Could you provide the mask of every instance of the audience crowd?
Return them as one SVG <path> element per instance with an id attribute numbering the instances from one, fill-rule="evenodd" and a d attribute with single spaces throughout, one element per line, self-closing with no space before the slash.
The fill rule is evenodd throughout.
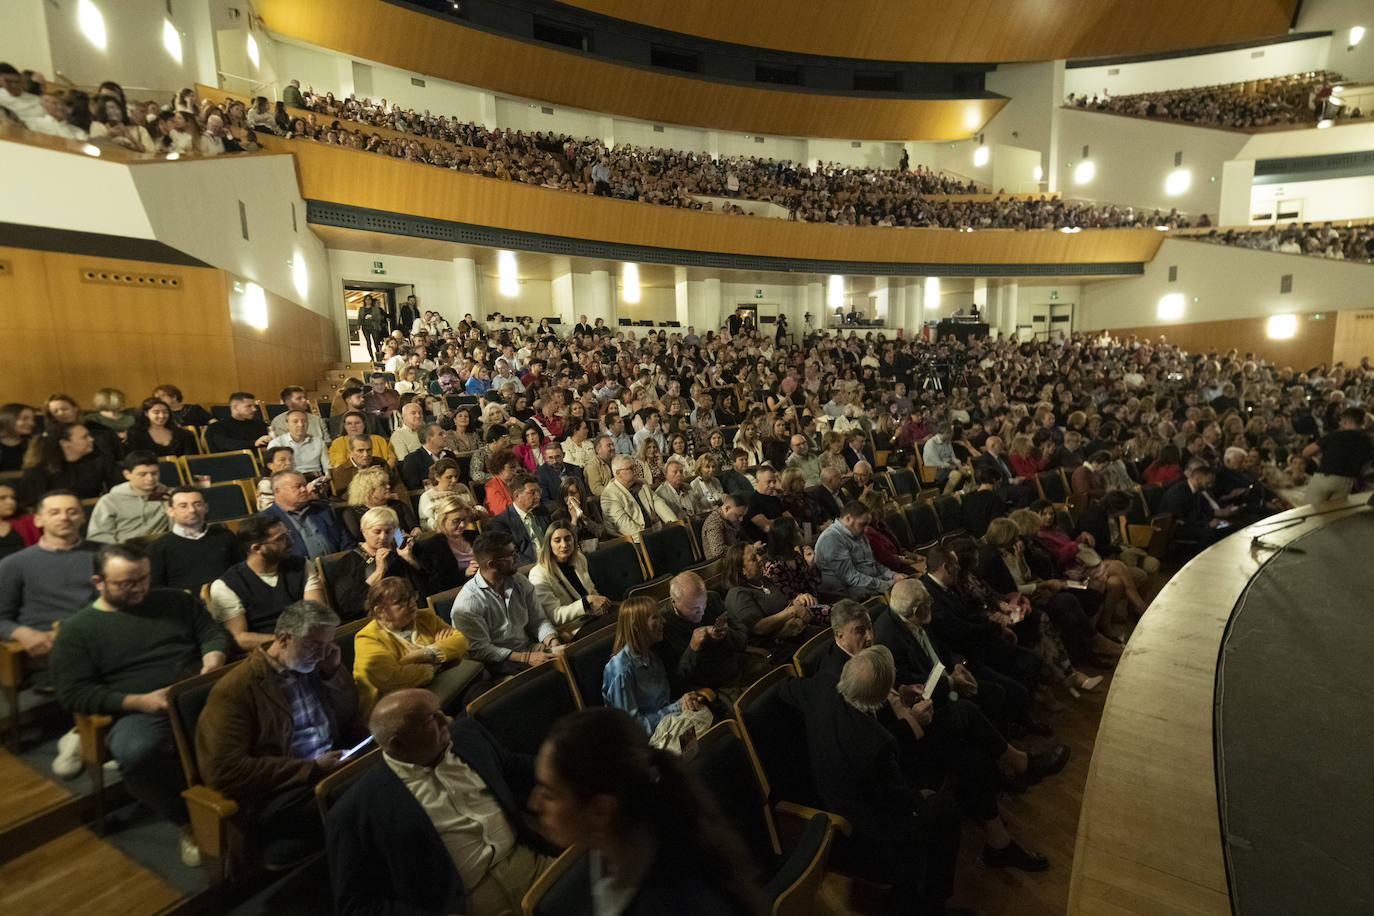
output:
<path id="1" fill-rule="evenodd" d="M 1212 243 L 1255 250 L 1304 255 L 1329 259 L 1368 262 L 1374 259 L 1374 224 L 1365 223 L 1357 225 L 1336 226 L 1329 220 L 1317 226 L 1310 222 L 1292 223 L 1282 229 L 1276 226 L 1248 229 L 1213 229 L 1205 233 L 1193 233 L 1184 237 Z"/>
<path id="2" fill-rule="evenodd" d="M 1107 90 L 1093 96 L 1069 94 L 1066 103 L 1070 107 L 1164 120 L 1178 121 L 1205 126 L 1242 130 L 1273 126 L 1312 124 L 1329 120 L 1362 118 L 1365 114 L 1357 107 L 1344 106 L 1334 89 L 1341 79 L 1339 74 L 1325 71 L 1292 74 L 1255 81 L 1111 96 Z"/>

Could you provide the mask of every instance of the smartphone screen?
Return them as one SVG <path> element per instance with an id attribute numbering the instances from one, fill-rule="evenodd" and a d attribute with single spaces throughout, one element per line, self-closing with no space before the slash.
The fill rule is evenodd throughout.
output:
<path id="1" fill-rule="evenodd" d="M 358 743 L 344 752 L 341 756 L 340 760 L 346 760 L 364 748 L 373 741 L 373 737 L 369 735 Z"/>
<path id="2" fill-rule="evenodd" d="M 399 548 L 404 544 L 405 534 L 399 528 L 394 531 L 393 535 L 396 548 Z"/>

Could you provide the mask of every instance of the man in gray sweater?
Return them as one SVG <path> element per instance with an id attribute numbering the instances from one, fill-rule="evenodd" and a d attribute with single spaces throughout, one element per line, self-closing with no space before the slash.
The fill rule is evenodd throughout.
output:
<path id="1" fill-rule="evenodd" d="M 166 510 L 168 488 L 160 483 L 158 458 L 149 451 L 135 451 L 128 454 L 121 463 L 126 482 L 115 486 L 97 502 L 91 514 L 87 535 L 89 540 L 106 543 L 121 543 L 136 538 L 151 538 L 169 531 L 170 523 Z"/>
<path id="2" fill-rule="evenodd" d="M 84 512 L 79 498 L 71 491 L 53 491 L 40 497 L 35 514 L 35 524 L 43 530 L 39 542 L 0 560 L 0 638 L 18 640 L 31 660 L 44 660 L 53 645 L 53 624 L 66 620 L 91 601 L 96 593 L 91 581 L 92 555 L 99 545 L 83 540 L 80 530 Z"/>

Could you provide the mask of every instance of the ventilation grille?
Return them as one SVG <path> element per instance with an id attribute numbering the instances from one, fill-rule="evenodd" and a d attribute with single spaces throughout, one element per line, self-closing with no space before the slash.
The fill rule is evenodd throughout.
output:
<path id="1" fill-rule="evenodd" d="M 657 133 L 663 133 L 665 130 L 664 126 L 660 124 L 655 124 L 657 125 L 653 125 L 653 131 Z"/>
<path id="2" fill-rule="evenodd" d="M 1115 76 L 1120 74 L 1120 68 L 1118 67 L 1116 68 L 1110 68 L 1106 71 L 1108 76 Z"/>
<path id="3" fill-rule="evenodd" d="M 426 86 L 425 80 L 420 78 L 412 77 L 410 80 L 411 85 L 416 87 L 423 88 Z"/>
<path id="4" fill-rule="evenodd" d="M 862 148 L 862 141 L 851 141 L 851 148 Z"/>
<path id="5" fill-rule="evenodd" d="M 1282 176 L 1297 173 L 1305 173 L 1339 171 L 1351 171 L 1362 174 L 1374 169 L 1374 150 L 1364 150 L 1352 152 L 1255 160 L 1255 176 Z"/>
<path id="6" fill-rule="evenodd" d="M 1168 269 L 1168 282 L 1172 283 L 1177 282 L 1178 270 L 1177 265 L 1171 265 Z"/>
<path id="7" fill-rule="evenodd" d="M 755 136 L 753 139 L 755 143 L 761 144 L 765 142 L 765 138 L 760 136 Z"/>
<path id="8" fill-rule="evenodd" d="M 1174 166 L 1178 167 L 1182 165 L 1183 155 L 1182 151 L 1176 151 L 1174 155 Z"/>
<path id="9" fill-rule="evenodd" d="M 1266 52 L 1263 50 L 1255 50 L 1257 51 L 1252 51 L 1250 55 L 1251 59 L 1256 59 L 1263 58 Z"/>
<path id="10" fill-rule="evenodd" d="M 1281 275 L 1280 282 L 1280 294 L 1287 294 L 1292 292 L 1293 286 L 1293 275 L 1291 274 Z"/>
<path id="11" fill-rule="evenodd" d="M 550 106 L 541 106 L 541 113 L 547 115 L 554 115 L 554 108 Z"/>
<path id="12" fill-rule="evenodd" d="M 1144 274 L 1143 262 L 993 263 L 940 263 L 828 260 L 741 255 L 595 241 L 452 222 L 307 199 L 307 223 L 497 248 L 601 259 L 709 268 L 806 273 L 883 275 L 890 276 L 997 277 L 1136 276 Z"/>
<path id="13" fill-rule="evenodd" d="M 179 276 L 103 270 L 92 268 L 80 268 L 79 272 L 82 282 L 161 289 L 181 289 L 182 281 Z"/>

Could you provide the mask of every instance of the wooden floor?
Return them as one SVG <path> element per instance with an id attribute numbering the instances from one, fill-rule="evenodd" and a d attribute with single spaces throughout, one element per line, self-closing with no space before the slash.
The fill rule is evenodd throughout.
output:
<path id="1" fill-rule="evenodd" d="M 1023 847 L 1044 854 L 1051 862 L 1050 870 L 1033 875 L 1019 870 L 987 870 L 975 864 L 984 842 L 981 828 L 971 823 L 965 825 L 954 903 L 975 909 L 985 916 L 1063 916 L 1067 906 L 1078 818 L 1098 724 L 1111 680 L 1109 671 L 1105 680 L 1093 691 L 1073 700 L 1063 690 L 1057 692 L 1066 709 L 1044 716 L 1056 727 L 1053 738 L 1035 738 L 1015 743 L 1024 748 L 1036 749 L 1055 741 L 1069 744 L 1072 756 L 1064 771 L 1022 794 L 1004 800 L 1001 809 L 1012 834 Z M 831 874 L 822 888 L 821 902 L 825 910 L 836 916 L 862 911 L 877 912 L 842 878 Z"/>
<path id="2" fill-rule="evenodd" d="M 0 913 L 21 914 L 127 914 L 133 916 L 156 913 L 181 899 L 181 894 L 158 876 L 144 868 L 87 829 L 79 829 L 63 835 L 35 850 L 0 866 Z"/>
<path id="3" fill-rule="evenodd" d="M 58 784 L 8 752 L 0 751 L 0 785 L 3 789 L 3 801 L 0 805 L 0 832 L 43 811 L 68 800 L 72 796 Z"/>

